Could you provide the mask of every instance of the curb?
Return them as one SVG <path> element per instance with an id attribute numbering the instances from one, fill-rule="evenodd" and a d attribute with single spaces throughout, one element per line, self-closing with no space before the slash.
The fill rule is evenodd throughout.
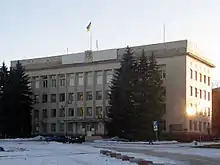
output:
<path id="1" fill-rule="evenodd" d="M 139 165 L 163 165 L 165 164 L 161 164 L 155 163 L 155 164 L 151 161 L 146 160 L 142 159 L 129 156 L 125 155 L 121 155 L 120 153 L 116 153 L 111 151 L 105 150 L 100 150 L 100 154 L 114 158 L 119 159 L 123 161 L 129 161 L 131 163 L 135 163 Z"/>

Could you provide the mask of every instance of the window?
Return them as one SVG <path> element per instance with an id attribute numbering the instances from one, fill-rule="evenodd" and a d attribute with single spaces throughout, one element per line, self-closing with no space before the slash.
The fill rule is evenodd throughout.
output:
<path id="1" fill-rule="evenodd" d="M 199 94 L 200 92 L 200 99 L 202 99 L 202 91 L 201 88 Z"/>
<path id="2" fill-rule="evenodd" d="M 74 108 L 69 108 L 69 116 L 74 116 Z"/>
<path id="3" fill-rule="evenodd" d="M 64 123 L 59 123 L 59 129 L 61 132 L 64 131 Z"/>
<path id="4" fill-rule="evenodd" d="M 208 78 L 208 86 L 210 86 L 211 85 L 210 78 L 209 76 Z"/>
<path id="5" fill-rule="evenodd" d="M 206 75 L 204 75 L 204 82 L 206 85 Z"/>
<path id="6" fill-rule="evenodd" d="M 197 92 L 197 88 L 195 88 L 195 96 L 196 98 L 198 93 Z"/>
<path id="7" fill-rule="evenodd" d="M 83 112 L 83 107 L 79 107 L 78 109 L 77 107 L 77 116 L 79 117 L 83 117 L 84 113 Z"/>
<path id="8" fill-rule="evenodd" d="M 56 101 L 56 94 L 51 94 L 51 103 L 55 103 Z"/>
<path id="9" fill-rule="evenodd" d="M 101 118 L 102 118 L 103 114 L 102 108 L 103 107 L 100 106 L 96 107 L 96 117 Z"/>
<path id="10" fill-rule="evenodd" d="M 68 99 L 69 103 L 72 103 L 74 100 L 74 93 L 68 93 Z"/>
<path id="11" fill-rule="evenodd" d="M 190 78 L 193 79 L 193 71 L 194 70 L 190 69 Z"/>
<path id="12" fill-rule="evenodd" d="M 106 82 L 107 84 L 111 83 L 111 82 L 113 75 L 112 70 L 108 70 L 107 72 L 106 70 Z"/>
<path id="13" fill-rule="evenodd" d="M 192 120 L 189 120 L 189 129 L 192 130 Z"/>
<path id="14" fill-rule="evenodd" d="M 51 132 L 56 132 L 56 123 L 51 123 Z"/>
<path id="15" fill-rule="evenodd" d="M 51 109 L 51 117 L 56 117 L 56 109 Z"/>
<path id="16" fill-rule="evenodd" d="M 73 74 L 69 74 L 69 86 L 74 86 L 75 84 L 75 75 Z"/>
<path id="17" fill-rule="evenodd" d="M 96 100 L 102 100 L 102 91 L 96 91 Z"/>
<path id="18" fill-rule="evenodd" d="M 208 92 L 208 101 L 210 101 L 210 92 Z"/>
<path id="19" fill-rule="evenodd" d="M 112 91 L 109 90 L 105 91 L 105 99 L 109 99 L 109 97 L 111 93 L 111 92 Z"/>
<path id="20" fill-rule="evenodd" d="M 98 84 L 102 84 L 103 80 L 102 71 L 98 71 L 97 73 L 96 71 L 96 83 Z"/>
<path id="21" fill-rule="evenodd" d="M 197 131 L 197 121 L 195 121 L 193 122 L 194 126 L 194 130 Z"/>
<path id="22" fill-rule="evenodd" d="M 34 117 L 35 119 L 39 119 L 39 110 L 35 109 L 34 112 Z"/>
<path id="23" fill-rule="evenodd" d="M 65 108 L 60 108 L 60 112 L 59 110 L 60 114 L 59 112 L 59 117 L 64 117 L 65 115 Z"/>
<path id="24" fill-rule="evenodd" d="M 55 88 L 56 86 L 56 76 L 51 76 L 51 87 Z"/>
<path id="25" fill-rule="evenodd" d="M 40 99 L 39 101 L 39 95 L 34 95 L 33 102 L 36 103 L 34 104 L 39 103 Z"/>
<path id="26" fill-rule="evenodd" d="M 202 74 L 200 72 L 200 82 L 202 82 Z"/>
<path id="27" fill-rule="evenodd" d="M 208 108 L 208 116 L 212 115 L 211 114 L 210 108 Z"/>
<path id="28" fill-rule="evenodd" d="M 195 71 L 195 80 L 197 80 L 197 71 Z"/>
<path id="29" fill-rule="evenodd" d="M 83 92 L 77 92 L 77 101 L 83 101 Z"/>
<path id="30" fill-rule="evenodd" d="M 84 85 L 83 73 L 78 73 L 77 76 L 77 85 Z"/>
<path id="31" fill-rule="evenodd" d="M 201 133 L 202 129 L 202 122 L 200 120 L 199 125 L 199 130 Z"/>
<path id="32" fill-rule="evenodd" d="M 47 109 L 43 109 L 42 114 L 42 118 L 44 119 L 48 117 L 47 113 Z"/>
<path id="33" fill-rule="evenodd" d="M 194 87 L 190 86 L 190 96 L 193 96 L 193 88 Z"/>
<path id="34" fill-rule="evenodd" d="M 203 123 L 203 129 L 205 133 L 207 130 L 206 122 Z"/>
<path id="35" fill-rule="evenodd" d="M 63 87 L 65 86 L 65 75 L 60 75 L 60 86 Z"/>
<path id="36" fill-rule="evenodd" d="M 87 75 L 87 85 L 92 85 L 93 83 L 92 72 L 89 72 L 85 75 Z"/>
<path id="37" fill-rule="evenodd" d="M 47 103 L 48 99 L 48 95 L 47 94 L 43 94 L 42 97 L 42 103 Z"/>
<path id="38" fill-rule="evenodd" d="M 40 83 L 39 78 L 36 78 L 35 81 L 35 88 L 39 89 L 38 88 L 40 87 Z"/>
<path id="39" fill-rule="evenodd" d="M 86 116 L 92 116 L 92 107 L 86 107 Z"/>
<path id="40" fill-rule="evenodd" d="M 86 100 L 92 100 L 92 92 L 86 92 Z"/>
<path id="41" fill-rule="evenodd" d="M 59 96 L 59 101 L 61 102 L 65 102 L 65 93 L 60 93 Z"/>
<path id="42" fill-rule="evenodd" d="M 204 90 L 204 100 L 206 100 L 206 90 Z"/>
<path id="43" fill-rule="evenodd" d="M 43 76 L 42 78 L 43 88 L 47 88 L 48 87 L 48 83 L 47 76 Z"/>
<path id="44" fill-rule="evenodd" d="M 72 132 L 73 130 L 73 123 L 68 123 L 68 127 L 67 125 L 68 129 L 68 131 Z"/>

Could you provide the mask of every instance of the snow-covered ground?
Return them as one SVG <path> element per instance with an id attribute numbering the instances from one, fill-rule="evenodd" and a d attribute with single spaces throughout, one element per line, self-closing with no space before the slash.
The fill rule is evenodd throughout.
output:
<path id="1" fill-rule="evenodd" d="M 131 164 L 131 163 L 108 157 L 100 154 L 100 149 L 84 144 L 64 144 L 53 142 L 49 143 L 41 141 L 36 142 L 32 141 L 28 141 L 22 140 L 21 141 L 17 140 L 0 140 L 0 146 L 6 149 L 7 152 L 0 152 L 0 164 L 9 165 L 30 165 L 28 164 L 37 165 L 59 165 L 63 164 L 68 165 L 121 165 L 127 165 Z M 154 163 L 167 163 L 175 165 L 176 164 L 180 165 L 181 164 L 169 159 L 156 157 L 137 154 L 128 153 L 128 155 L 133 156 L 144 159 L 154 161 Z"/>

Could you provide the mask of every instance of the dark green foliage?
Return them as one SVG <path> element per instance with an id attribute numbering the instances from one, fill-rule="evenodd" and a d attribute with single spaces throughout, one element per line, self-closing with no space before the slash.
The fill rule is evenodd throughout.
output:
<path id="1" fill-rule="evenodd" d="M 160 68 L 153 54 L 149 57 L 146 56 L 144 50 L 140 57 L 135 60 L 133 58 L 134 55 L 129 47 L 123 57 L 121 62 L 121 66 L 116 72 L 113 78 L 111 89 L 110 100 L 110 111 L 109 115 L 110 121 L 108 125 L 109 136 L 116 136 L 128 138 L 132 140 L 140 140 L 155 139 L 155 134 L 153 131 L 153 127 L 152 125 L 154 120 L 160 121 L 163 115 L 163 104 L 164 100 L 163 91 L 164 91 Z"/>
<path id="2" fill-rule="evenodd" d="M 4 83 L 4 93 L 1 99 L 4 103 L 3 109 L 5 113 L 4 114 L 5 118 L 4 125 L 6 126 L 4 130 L 0 130 L 4 135 L 16 137 L 22 137 L 29 136 L 31 132 L 31 121 L 32 99 L 32 94 L 31 89 L 29 86 L 29 77 L 26 75 L 24 67 L 18 62 L 15 68 L 11 68 L 7 77 L 7 78 Z"/>
<path id="3" fill-rule="evenodd" d="M 113 136 L 117 136 L 127 138 L 131 136 L 132 130 L 132 119 L 134 115 L 133 106 L 132 94 L 134 86 L 133 73 L 134 75 L 133 68 L 134 68 L 133 63 L 134 65 L 133 53 L 129 47 L 128 46 L 125 53 L 123 56 L 121 63 L 121 68 L 117 69 L 113 77 L 111 88 L 110 100 L 109 105 L 110 103 L 109 117 L 111 121 L 108 125 L 107 124 L 108 128 L 109 135 Z"/>

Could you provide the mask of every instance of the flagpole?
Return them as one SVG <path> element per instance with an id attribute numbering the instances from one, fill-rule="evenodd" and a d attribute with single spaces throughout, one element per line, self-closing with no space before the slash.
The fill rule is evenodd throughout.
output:
<path id="1" fill-rule="evenodd" d="M 89 47 L 90 45 L 90 51 L 92 51 L 92 30 L 90 28 L 89 35 L 89 44 L 90 42 Z"/>

